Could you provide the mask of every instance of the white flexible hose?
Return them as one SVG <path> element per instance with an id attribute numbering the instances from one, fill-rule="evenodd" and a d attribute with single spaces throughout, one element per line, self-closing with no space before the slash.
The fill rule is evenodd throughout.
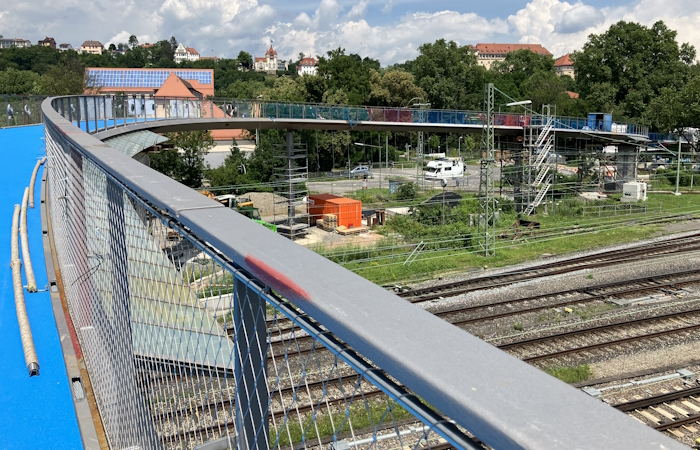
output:
<path id="1" fill-rule="evenodd" d="M 36 163 L 35 167 L 31 176 L 29 187 L 29 208 L 34 209 L 34 187 L 39 168 L 46 161 L 46 156 Z"/>
<path id="2" fill-rule="evenodd" d="M 17 317 L 22 345 L 29 376 L 39 375 L 39 366 L 25 304 L 21 273 L 21 262 L 19 256 L 18 224 L 20 213 L 20 205 L 15 205 L 12 225 L 11 248 L 11 263 L 16 310 Z"/>
<path id="3" fill-rule="evenodd" d="M 27 204 L 29 188 L 25 188 L 21 209 L 19 231 L 21 240 L 22 256 L 24 263 L 26 279 L 27 279 L 27 291 L 31 293 L 37 292 L 37 287 L 29 250 L 27 227 Z"/>

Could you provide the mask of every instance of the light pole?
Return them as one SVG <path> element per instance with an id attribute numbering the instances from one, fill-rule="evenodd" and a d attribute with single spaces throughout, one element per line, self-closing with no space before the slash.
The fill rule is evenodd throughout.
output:
<path id="1" fill-rule="evenodd" d="M 679 188 L 680 173 L 681 147 L 681 134 L 679 133 L 678 153 L 677 154 L 678 161 L 677 162 L 676 184 L 676 188 L 674 194 L 674 195 L 679 196 L 681 195 Z M 668 148 L 659 142 L 658 142 L 660 146 L 670 154 L 674 155 L 674 153 Z"/>
<path id="2" fill-rule="evenodd" d="M 461 161 L 461 141 L 463 138 L 463 136 L 460 136 L 458 140 L 458 156 Z"/>
<path id="3" fill-rule="evenodd" d="M 380 190 L 382 188 L 381 175 L 381 154 L 382 146 L 378 145 L 367 144 L 356 142 L 355 141 L 354 145 L 362 147 L 378 148 L 379 150 L 380 165 L 379 166 L 379 186 Z"/>

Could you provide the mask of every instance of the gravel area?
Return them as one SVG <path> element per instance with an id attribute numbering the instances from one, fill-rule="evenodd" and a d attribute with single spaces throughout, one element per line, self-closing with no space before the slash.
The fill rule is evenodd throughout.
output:
<path id="1" fill-rule="evenodd" d="M 261 216 L 272 216 L 273 214 L 281 217 L 286 215 L 286 206 L 280 203 L 286 202 L 285 198 L 277 194 L 261 192 L 250 192 L 241 196 L 244 197 L 249 197 L 255 207 L 259 209 Z M 299 213 L 306 213 L 306 206 L 296 206 L 296 211 Z"/>

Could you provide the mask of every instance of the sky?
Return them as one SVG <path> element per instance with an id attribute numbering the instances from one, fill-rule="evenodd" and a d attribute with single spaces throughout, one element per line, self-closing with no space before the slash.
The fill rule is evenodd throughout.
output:
<path id="1" fill-rule="evenodd" d="M 677 30 L 679 42 L 689 42 L 700 50 L 700 0 L 591 0 L 570 2 L 557 0 L 478 0 L 137 0 L 13 0 L 0 3 L 0 35 L 28 39 L 34 42 L 47 36 L 55 38 L 58 43 L 69 43 L 76 47 L 86 40 L 98 40 L 104 44 L 126 42 L 131 34 L 135 34 L 141 43 L 176 37 L 177 41 L 196 49 L 202 56 L 236 57 L 242 49 L 256 56 L 263 56 L 271 42 L 281 59 L 295 59 L 300 52 L 309 55 L 322 55 L 338 46 L 348 52 L 379 59 L 384 66 L 416 58 L 420 44 L 444 38 L 463 45 L 481 43 L 540 43 L 557 57 L 581 48 L 591 33 L 600 33 L 619 20 L 638 22 L 649 26 L 661 19 L 671 28 Z"/>

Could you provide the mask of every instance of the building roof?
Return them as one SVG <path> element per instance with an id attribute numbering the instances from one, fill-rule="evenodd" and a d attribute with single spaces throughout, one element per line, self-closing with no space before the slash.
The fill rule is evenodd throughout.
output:
<path id="1" fill-rule="evenodd" d="M 555 67 L 569 66 L 573 66 L 575 64 L 574 63 L 570 57 L 570 53 L 565 55 L 557 59 L 554 64 Z"/>
<path id="2" fill-rule="evenodd" d="M 480 43 L 475 46 L 469 47 L 474 50 L 475 50 L 480 54 L 499 54 L 504 55 L 511 52 L 519 50 L 527 49 L 539 55 L 552 55 L 549 51 L 540 44 L 500 44 L 494 43 L 486 44 Z"/>
<path id="3" fill-rule="evenodd" d="M 273 49 L 272 45 L 271 45 L 269 50 L 266 53 L 266 55 L 277 55 L 277 52 Z"/>
<path id="4" fill-rule="evenodd" d="M 129 157 L 133 157 L 146 149 L 162 143 L 168 140 L 167 138 L 147 130 L 143 130 L 114 137 L 104 140 L 108 145 L 118 150 L 122 153 Z"/>
<path id="5" fill-rule="evenodd" d="M 579 94 L 571 91 L 567 91 L 567 95 L 568 94 L 570 98 L 574 99 L 578 99 L 579 98 Z"/>
<path id="6" fill-rule="evenodd" d="M 160 88 L 156 91 L 155 96 L 158 97 L 170 97 L 193 98 L 201 98 L 202 94 L 197 90 L 188 82 L 179 77 L 175 73 L 171 73 Z"/>
<path id="7" fill-rule="evenodd" d="M 72 48 L 72 45 L 71 44 L 63 43 L 59 45 L 59 48 Z"/>
<path id="8" fill-rule="evenodd" d="M 118 92 L 151 94 L 161 88 L 171 73 L 175 73 L 180 79 L 185 80 L 198 92 L 205 96 L 214 96 L 214 69 L 182 69 L 172 68 L 168 69 L 144 68 L 102 68 L 88 67 L 86 71 L 86 81 L 90 89 L 98 88 L 105 92 Z"/>
<path id="9" fill-rule="evenodd" d="M 264 57 L 255 57 L 255 62 L 265 62 L 266 60 L 266 58 Z"/>
<path id="10" fill-rule="evenodd" d="M 297 67 L 304 66 L 316 66 L 317 62 L 314 58 L 306 57 L 307 58 L 303 58 L 298 64 Z"/>
<path id="11" fill-rule="evenodd" d="M 199 54 L 196 50 L 196 49 L 190 47 L 186 47 L 187 52 L 193 55 L 199 55 Z"/>
<path id="12" fill-rule="evenodd" d="M 145 43 L 140 45 L 141 48 L 150 48 L 154 46 L 154 44 L 149 43 Z"/>
<path id="13" fill-rule="evenodd" d="M 52 42 L 56 43 L 55 42 L 54 38 L 50 37 L 46 37 L 42 40 L 38 42 Z"/>
<path id="14" fill-rule="evenodd" d="M 103 47 L 103 45 L 98 41 L 91 40 L 87 40 L 80 46 L 83 47 Z"/>
<path id="15" fill-rule="evenodd" d="M 200 56 L 200 59 L 205 60 L 218 60 L 218 56 Z"/>

